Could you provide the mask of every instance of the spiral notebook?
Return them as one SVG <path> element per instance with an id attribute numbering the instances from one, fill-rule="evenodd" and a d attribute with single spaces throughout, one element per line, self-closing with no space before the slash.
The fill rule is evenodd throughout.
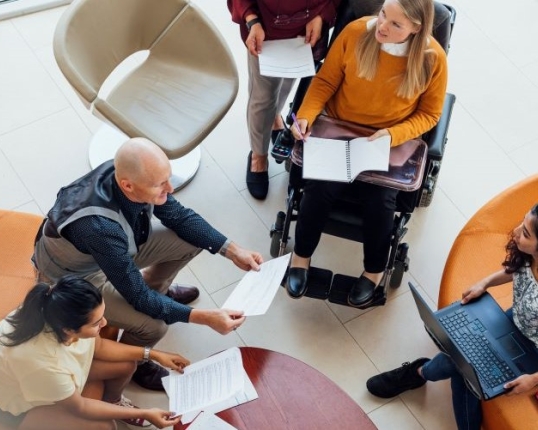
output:
<path id="1" fill-rule="evenodd" d="M 345 182 L 353 182 L 362 171 L 389 171 L 390 144 L 390 136 L 384 136 L 369 142 L 366 137 L 360 137 L 349 140 L 330 139 L 310 136 L 304 143 L 303 152 L 303 178 L 312 179 Z"/>

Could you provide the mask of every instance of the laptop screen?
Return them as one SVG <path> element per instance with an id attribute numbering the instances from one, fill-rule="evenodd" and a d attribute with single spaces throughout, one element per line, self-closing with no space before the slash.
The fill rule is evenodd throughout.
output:
<path id="1" fill-rule="evenodd" d="M 439 348 L 443 352 L 449 355 L 463 375 L 470 389 L 474 392 L 477 397 L 481 398 L 485 397 L 474 368 L 468 362 L 459 348 L 452 340 L 444 328 L 437 319 L 434 313 L 426 302 L 411 282 L 409 282 L 409 286 L 417 306 L 421 318 L 424 323 L 426 330 L 434 342 Z"/>

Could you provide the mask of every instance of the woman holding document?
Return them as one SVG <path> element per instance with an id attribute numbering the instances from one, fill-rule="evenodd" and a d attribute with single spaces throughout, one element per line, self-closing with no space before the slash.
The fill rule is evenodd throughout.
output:
<path id="1" fill-rule="evenodd" d="M 324 58 L 327 45 L 329 28 L 334 25 L 336 10 L 340 0 L 228 0 L 228 7 L 232 15 L 232 20 L 240 25 L 241 37 L 248 51 L 249 97 L 247 104 L 247 124 L 251 149 L 247 161 L 246 181 L 249 192 L 255 199 L 263 199 L 267 196 L 269 183 L 268 168 L 268 150 L 272 130 L 283 129 L 284 125 L 280 115 L 295 79 L 261 76 L 257 55 L 263 51 L 263 41 L 288 39 L 302 36 L 312 47 L 315 61 Z"/>
<path id="2" fill-rule="evenodd" d="M 37 284 L 27 295 L 22 305 L 0 322 L 0 423 L 7 423 L 17 429 L 66 430 L 76 429 L 93 430 L 116 430 L 115 419 L 122 420 L 130 428 L 152 429 L 173 426 L 178 423 L 181 417 L 172 418 L 173 412 L 156 409 L 139 409 L 121 394 L 135 371 L 137 360 L 156 360 L 163 366 L 182 372 L 190 362 L 180 355 L 124 344 L 99 337 L 99 332 L 107 323 L 104 317 L 105 306 L 100 291 L 84 279 L 69 275 L 62 278 L 53 286 L 43 283 Z M 102 392 L 103 396 L 101 400 L 86 398 L 89 392 Z"/>
<path id="3" fill-rule="evenodd" d="M 393 147 L 421 135 L 432 128 L 441 117 L 447 82 L 446 53 L 431 35 L 434 12 L 433 0 L 385 0 L 377 17 L 363 17 L 346 26 L 333 44 L 321 69 L 313 79 L 297 115 L 297 120 L 292 130 L 296 139 L 301 140 L 308 138 L 312 124 L 323 110 L 331 117 L 367 126 L 377 130 L 367 140 L 389 136 Z M 387 261 L 396 204 L 397 190 L 361 182 L 361 196 L 365 199 L 364 222 L 364 271 L 349 293 L 348 303 L 353 306 L 360 306 L 372 301 L 375 287 L 380 283 Z M 306 180 L 296 227 L 295 245 L 286 286 L 290 297 L 299 298 L 305 293 L 310 259 L 318 243 L 332 204 L 349 184 L 337 182 Z M 292 156 L 293 164 L 302 165 L 302 146 L 296 144 Z"/>

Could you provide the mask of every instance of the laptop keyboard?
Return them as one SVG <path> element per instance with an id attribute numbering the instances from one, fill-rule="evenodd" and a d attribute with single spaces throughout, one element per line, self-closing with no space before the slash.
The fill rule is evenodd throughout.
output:
<path id="1" fill-rule="evenodd" d="M 482 333 L 486 330 L 483 326 L 477 319 L 470 321 L 465 310 L 459 309 L 452 314 L 448 314 L 440 318 L 443 325 L 450 334 L 456 343 L 467 356 L 483 383 L 491 388 L 495 387 L 515 378 L 513 371 L 508 367 L 507 363 L 500 359 L 493 351 L 488 340 Z"/>

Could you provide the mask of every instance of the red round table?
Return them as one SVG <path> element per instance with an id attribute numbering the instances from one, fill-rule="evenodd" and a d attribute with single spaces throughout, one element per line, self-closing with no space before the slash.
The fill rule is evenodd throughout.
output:
<path id="1" fill-rule="evenodd" d="M 349 395 L 323 374 L 306 364 L 285 354 L 255 347 L 240 347 L 243 365 L 257 391 L 259 398 L 255 400 L 221 412 L 216 415 L 240 430 L 278 430 L 290 429 L 300 430 L 353 429 L 370 430 L 377 429 L 366 414 Z M 179 424 L 173 430 L 187 430 L 188 425 Z"/>

